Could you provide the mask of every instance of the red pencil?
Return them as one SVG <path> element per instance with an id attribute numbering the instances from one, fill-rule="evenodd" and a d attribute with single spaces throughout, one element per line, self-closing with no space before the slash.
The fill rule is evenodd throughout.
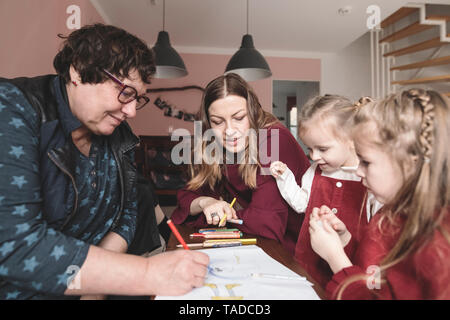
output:
<path id="1" fill-rule="evenodd" d="M 167 222 L 167 223 L 176 237 L 180 243 L 186 250 L 190 250 L 189 248 L 182 237 L 181 236 L 176 227 L 170 219 Z"/>

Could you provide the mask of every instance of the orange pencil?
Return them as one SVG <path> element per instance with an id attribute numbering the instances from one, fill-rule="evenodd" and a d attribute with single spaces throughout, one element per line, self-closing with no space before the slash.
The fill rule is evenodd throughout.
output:
<path id="1" fill-rule="evenodd" d="M 181 236 L 176 227 L 171 220 L 170 218 L 167 222 L 167 223 L 176 237 L 180 243 L 186 250 L 190 250 L 189 248 L 182 237 Z"/>

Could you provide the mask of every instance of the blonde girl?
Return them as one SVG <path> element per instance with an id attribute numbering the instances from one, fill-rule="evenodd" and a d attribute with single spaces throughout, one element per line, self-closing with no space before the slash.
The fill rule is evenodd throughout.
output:
<path id="1" fill-rule="evenodd" d="M 330 219 L 334 216 L 327 216 L 328 220 L 342 237 L 342 241 L 347 254 L 351 256 L 358 241 L 360 231 L 369 221 L 374 211 L 366 215 L 365 205 L 367 197 L 366 189 L 361 182 L 361 178 L 356 175 L 358 160 L 351 137 L 345 129 L 346 123 L 356 110 L 356 106 L 347 98 L 336 95 L 326 95 L 312 98 L 300 109 L 299 120 L 299 134 L 301 139 L 308 148 L 310 159 L 314 162 L 302 178 L 301 187 L 296 182 L 294 176 L 288 166 L 279 161 L 272 163 L 271 168 L 281 194 L 294 210 L 299 213 L 304 213 L 305 219 L 296 245 L 295 258 L 322 287 L 330 280 L 333 274 L 327 263 L 316 254 L 311 247 L 308 229 L 310 217 L 313 208 L 323 205 L 330 207 L 336 219 Z"/>
<path id="2" fill-rule="evenodd" d="M 376 298 L 387 299 L 450 299 L 450 217 L 449 213 L 450 195 L 450 112 L 448 99 L 434 91 L 412 89 L 376 102 L 370 103 L 360 108 L 354 116 L 353 138 L 360 163 L 357 172 L 367 187 L 384 206 L 370 223 L 353 259 L 345 254 L 337 234 L 323 217 L 331 213 L 329 208 L 315 208 L 310 223 L 311 246 L 327 262 L 335 275 L 326 288 L 331 297 L 350 299 Z M 320 218 L 319 211 L 324 215 Z"/>

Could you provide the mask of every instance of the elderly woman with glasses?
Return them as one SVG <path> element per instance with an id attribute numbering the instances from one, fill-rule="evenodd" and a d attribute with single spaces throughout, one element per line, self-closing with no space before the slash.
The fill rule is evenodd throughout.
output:
<path id="1" fill-rule="evenodd" d="M 177 251 L 146 258 L 125 253 L 133 239 L 136 227 L 137 205 L 136 185 L 137 173 L 133 165 L 134 149 L 138 141 L 125 120 L 133 117 L 149 100 L 144 94 L 155 69 L 153 53 L 141 40 L 119 28 L 97 24 L 77 29 L 66 38 L 63 47 L 53 60 L 57 75 L 46 75 L 33 78 L 0 79 L 0 207 L 0 299 L 38 299 L 107 294 L 130 295 L 175 295 L 185 293 L 194 287 L 203 285 L 209 257 L 199 252 Z"/>

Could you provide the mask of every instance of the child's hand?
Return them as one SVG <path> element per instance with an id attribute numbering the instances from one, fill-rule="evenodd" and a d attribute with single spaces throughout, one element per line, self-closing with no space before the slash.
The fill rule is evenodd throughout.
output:
<path id="1" fill-rule="evenodd" d="M 277 178 L 282 175 L 285 171 L 287 167 L 286 164 L 285 164 L 280 161 L 276 161 L 272 163 L 271 162 L 270 169 L 271 173 L 274 178 Z"/>
<path id="2" fill-rule="evenodd" d="M 326 220 L 332 228 L 336 231 L 340 238 L 343 247 L 345 247 L 349 242 L 351 238 L 351 234 L 347 229 L 345 225 L 335 214 L 331 213 L 332 214 L 323 215 L 320 220 Z"/>
<path id="3" fill-rule="evenodd" d="M 343 248 L 347 245 L 351 238 L 351 234 L 347 229 L 345 225 L 327 206 L 323 205 L 320 209 L 316 210 L 313 209 L 312 215 L 315 219 L 326 220 L 331 227 L 336 231 L 340 238 Z"/>
<path id="4" fill-rule="evenodd" d="M 337 232 L 334 230 L 326 219 L 317 219 L 317 212 L 311 216 L 309 229 L 311 240 L 311 245 L 313 250 L 321 257 L 328 262 L 336 253 L 344 251 L 343 249 L 340 238 Z M 315 209 L 320 210 L 317 208 L 313 208 L 313 214 Z"/>

